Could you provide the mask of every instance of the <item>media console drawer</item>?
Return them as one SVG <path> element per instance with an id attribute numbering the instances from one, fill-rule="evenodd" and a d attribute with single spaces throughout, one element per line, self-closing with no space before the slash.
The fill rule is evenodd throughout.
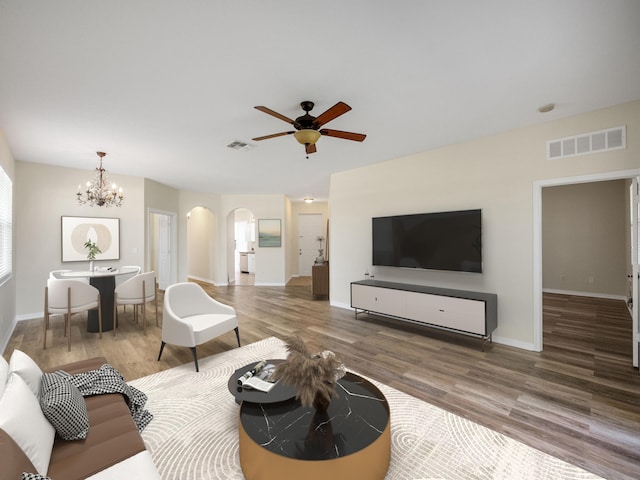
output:
<path id="1" fill-rule="evenodd" d="M 373 313 L 393 317 L 401 320 L 454 330 L 468 334 L 482 337 L 483 341 L 490 340 L 493 332 L 497 327 L 497 295 L 479 292 L 466 291 L 371 280 L 351 282 L 351 307 L 355 309 L 356 319 L 359 313 Z"/>

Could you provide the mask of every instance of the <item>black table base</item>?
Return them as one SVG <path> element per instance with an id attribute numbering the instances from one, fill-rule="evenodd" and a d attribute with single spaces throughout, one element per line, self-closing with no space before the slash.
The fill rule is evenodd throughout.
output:
<path id="1" fill-rule="evenodd" d="M 99 290 L 101 299 L 102 327 L 103 332 L 113 330 L 114 304 L 115 276 L 98 276 L 90 278 L 90 284 Z M 97 310 L 91 310 L 88 313 L 87 332 L 99 332 L 99 319 Z"/>

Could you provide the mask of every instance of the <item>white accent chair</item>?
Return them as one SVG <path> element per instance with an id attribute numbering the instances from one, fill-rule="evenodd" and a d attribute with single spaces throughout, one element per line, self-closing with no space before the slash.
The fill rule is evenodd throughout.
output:
<path id="1" fill-rule="evenodd" d="M 165 290 L 162 326 L 162 341 L 158 358 L 159 362 L 166 343 L 174 345 L 189 347 L 193 355 L 196 371 L 199 371 L 196 346 L 202 344 L 231 330 L 235 330 L 238 346 L 241 345 L 235 309 L 212 299 L 197 283 L 185 282 L 171 285 Z"/>
<path id="2" fill-rule="evenodd" d="M 114 328 L 113 331 L 115 337 L 117 326 L 117 305 L 134 305 L 133 311 L 134 321 L 138 323 L 138 306 L 140 305 L 142 309 L 142 316 L 144 335 L 146 335 L 146 304 L 151 301 L 155 301 L 155 312 L 156 326 L 158 326 L 158 320 L 157 297 L 155 272 L 152 271 L 141 274 L 137 274 L 117 286 L 114 291 L 114 304 L 113 315 Z"/>
<path id="3" fill-rule="evenodd" d="M 76 280 L 72 280 L 49 278 L 45 290 L 44 321 L 44 338 L 43 349 L 46 349 L 46 338 L 51 313 L 64 315 L 64 322 L 65 334 L 68 338 L 68 352 L 71 348 L 71 316 L 73 314 L 95 309 L 98 309 L 99 330 L 100 338 L 102 338 L 102 318 L 100 306 L 100 294 L 97 288 L 85 283 Z"/>

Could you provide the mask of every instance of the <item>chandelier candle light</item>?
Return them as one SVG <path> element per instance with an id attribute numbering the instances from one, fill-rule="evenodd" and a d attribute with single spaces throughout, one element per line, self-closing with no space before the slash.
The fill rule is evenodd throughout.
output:
<path id="1" fill-rule="evenodd" d="M 88 204 L 92 206 L 96 205 L 100 207 L 103 206 L 107 207 L 114 206 L 119 207 L 123 204 L 124 197 L 122 188 L 118 188 L 115 183 L 112 184 L 108 179 L 106 172 L 102 165 L 102 160 L 106 153 L 104 152 L 96 152 L 100 159 L 99 167 L 96 168 L 97 174 L 92 181 L 86 183 L 86 192 L 81 192 L 81 185 L 78 185 L 77 198 L 77 202 L 81 205 Z"/>

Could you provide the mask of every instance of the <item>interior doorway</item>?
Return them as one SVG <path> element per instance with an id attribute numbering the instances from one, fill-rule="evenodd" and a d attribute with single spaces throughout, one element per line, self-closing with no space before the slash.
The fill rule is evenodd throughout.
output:
<path id="1" fill-rule="evenodd" d="M 534 267 L 533 271 L 534 281 L 534 296 L 533 300 L 534 314 L 534 350 L 543 351 L 543 273 L 542 266 L 543 262 L 542 251 L 542 192 L 544 187 L 568 185 L 614 180 L 632 179 L 640 175 L 640 170 L 629 171 L 615 172 L 577 177 L 540 181 L 534 183 L 534 191 L 533 252 Z M 634 345 L 634 353 L 632 361 L 634 366 L 638 365 L 637 351 L 638 335 L 637 331 L 638 319 L 637 309 L 634 309 L 633 318 L 634 333 L 630 340 Z M 638 294 L 637 289 L 632 293 L 633 303 L 638 304 Z M 635 260 L 637 264 L 637 253 Z M 637 270 L 637 265 L 633 268 Z"/>
<path id="2" fill-rule="evenodd" d="M 298 275 L 304 277 L 311 276 L 312 272 L 312 267 L 316 258 L 319 256 L 319 249 L 324 248 L 325 243 L 322 214 L 304 214 L 298 214 L 298 246 L 299 250 L 298 263 Z"/>
<path id="3" fill-rule="evenodd" d="M 640 363 L 640 280 L 640 177 L 635 177 L 632 182 L 630 193 L 631 231 L 631 245 L 632 269 L 630 274 L 631 306 L 633 324 L 633 349 L 634 367 L 638 367 Z"/>
<path id="4" fill-rule="evenodd" d="M 228 238 L 227 265 L 228 275 L 230 284 L 241 285 L 255 285 L 256 263 L 256 253 L 255 249 L 256 239 L 256 230 L 255 217 L 251 211 L 245 208 L 238 208 L 229 214 L 227 221 Z"/>
<path id="5" fill-rule="evenodd" d="M 148 213 L 147 238 L 148 242 L 147 255 L 147 263 L 150 271 L 155 271 L 158 285 L 161 290 L 165 290 L 168 286 L 177 281 L 177 260 L 174 254 L 174 247 L 177 243 L 177 217 L 176 213 L 149 209 Z"/>

